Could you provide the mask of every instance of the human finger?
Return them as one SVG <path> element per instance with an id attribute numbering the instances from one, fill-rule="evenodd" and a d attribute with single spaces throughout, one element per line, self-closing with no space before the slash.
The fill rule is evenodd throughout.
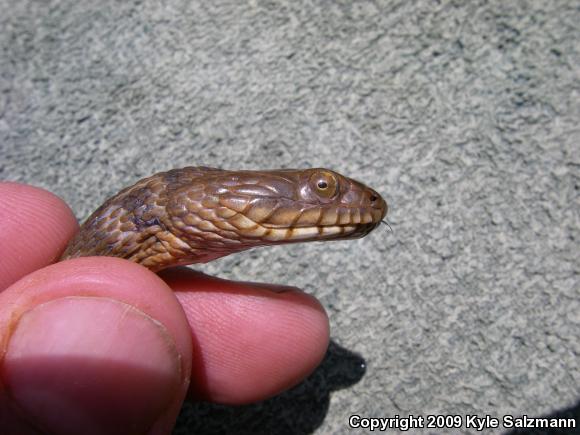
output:
<path id="1" fill-rule="evenodd" d="M 154 274 L 139 265 L 120 259 L 104 257 L 89 257 L 62 262 L 41 269 L 23 278 L 0 294 L 0 425 L 10 433 L 34 433 L 77 434 L 168 434 L 171 430 L 189 385 L 192 352 L 190 330 L 180 305 L 167 285 Z"/>
<path id="2" fill-rule="evenodd" d="M 29 273 L 56 261 L 70 239 L 78 229 L 78 224 L 70 208 L 61 198 L 43 189 L 23 184 L 8 182 L 0 182 L 0 221 L 3 225 L 0 229 L 0 292 L 7 287 Z"/>
<path id="3" fill-rule="evenodd" d="M 293 287 L 229 281 L 213 277 L 185 268 L 175 268 L 164 271 L 159 274 L 173 289 L 184 310 L 191 328 L 194 351 L 190 397 L 231 404 L 241 404 L 261 400 L 281 392 L 300 382 L 314 370 L 324 357 L 329 341 L 329 322 L 325 311 L 315 298 Z"/>

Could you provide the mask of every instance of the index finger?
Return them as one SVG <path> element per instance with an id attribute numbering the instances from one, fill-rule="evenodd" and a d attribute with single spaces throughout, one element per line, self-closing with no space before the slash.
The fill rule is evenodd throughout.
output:
<path id="1" fill-rule="evenodd" d="M 78 224 L 72 211 L 64 201 L 54 194 L 41 188 L 28 185 L 10 182 L 0 182 L 0 221 L 2 225 L 0 229 L 0 292 L 24 276 L 56 261 L 64 249 L 68 241 L 78 229 Z"/>

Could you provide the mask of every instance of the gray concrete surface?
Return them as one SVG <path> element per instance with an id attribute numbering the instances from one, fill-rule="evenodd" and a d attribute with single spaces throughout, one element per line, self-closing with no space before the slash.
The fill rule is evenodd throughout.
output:
<path id="1" fill-rule="evenodd" d="M 185 406 L 174 433 L 347 433 L 349 415 L 378 416 L 445 414 L 468 415 L 580 415 L 580 4 L 576 1 L 238 1 L 1 1 L 0 6 L 0 178 L 40 185 L 62 196 L 82 219 L 107 195 L 155 171 L 198 164 L 228 168 L 329 167 L 371 184 L 389 200 L 392 234 L 385 229 L 359 241 L 272 248 L 229 257 L 201 268 L 227 278 L 294 284 L 316 294 L 330 313 L 333 343 L 324 364 L 302 385 L 264 403 L 238 408 L 198 404 Z M 502 427 L 485 433 L 509 433 Z M 466 432 L 439 429 L 429 433 Z"/>

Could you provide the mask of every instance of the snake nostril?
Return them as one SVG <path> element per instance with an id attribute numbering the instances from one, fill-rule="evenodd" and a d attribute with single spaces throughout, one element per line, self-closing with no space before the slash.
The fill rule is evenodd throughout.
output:
<path id="1" fill-rule="evenodd" d="M 371 202 L 375 202 L 378 198 L 376 195 L 372 194 L 370 196 L 370 200 Z"/>

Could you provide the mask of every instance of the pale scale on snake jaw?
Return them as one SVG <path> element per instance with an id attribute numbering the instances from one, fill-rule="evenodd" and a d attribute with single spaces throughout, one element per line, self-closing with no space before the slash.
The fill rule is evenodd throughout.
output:
<path id="1" fill-rule="evenodd" d="M 248 171 L 233 171 L 204 167 L 186 167 L 156 174 L 141 180 L 110 198 L 87 219 L 66 249 L 60 260 L 84 256 L 114 256 L 128 259 L 156 271 L 172 266 L 206 262 L 233 253 L 259 246 L 311 241 L 339 240 L 363 237 L 378 226 L 387 213 L 387 203 L 377 192 L 361 183 L 327 169 Z"/>

